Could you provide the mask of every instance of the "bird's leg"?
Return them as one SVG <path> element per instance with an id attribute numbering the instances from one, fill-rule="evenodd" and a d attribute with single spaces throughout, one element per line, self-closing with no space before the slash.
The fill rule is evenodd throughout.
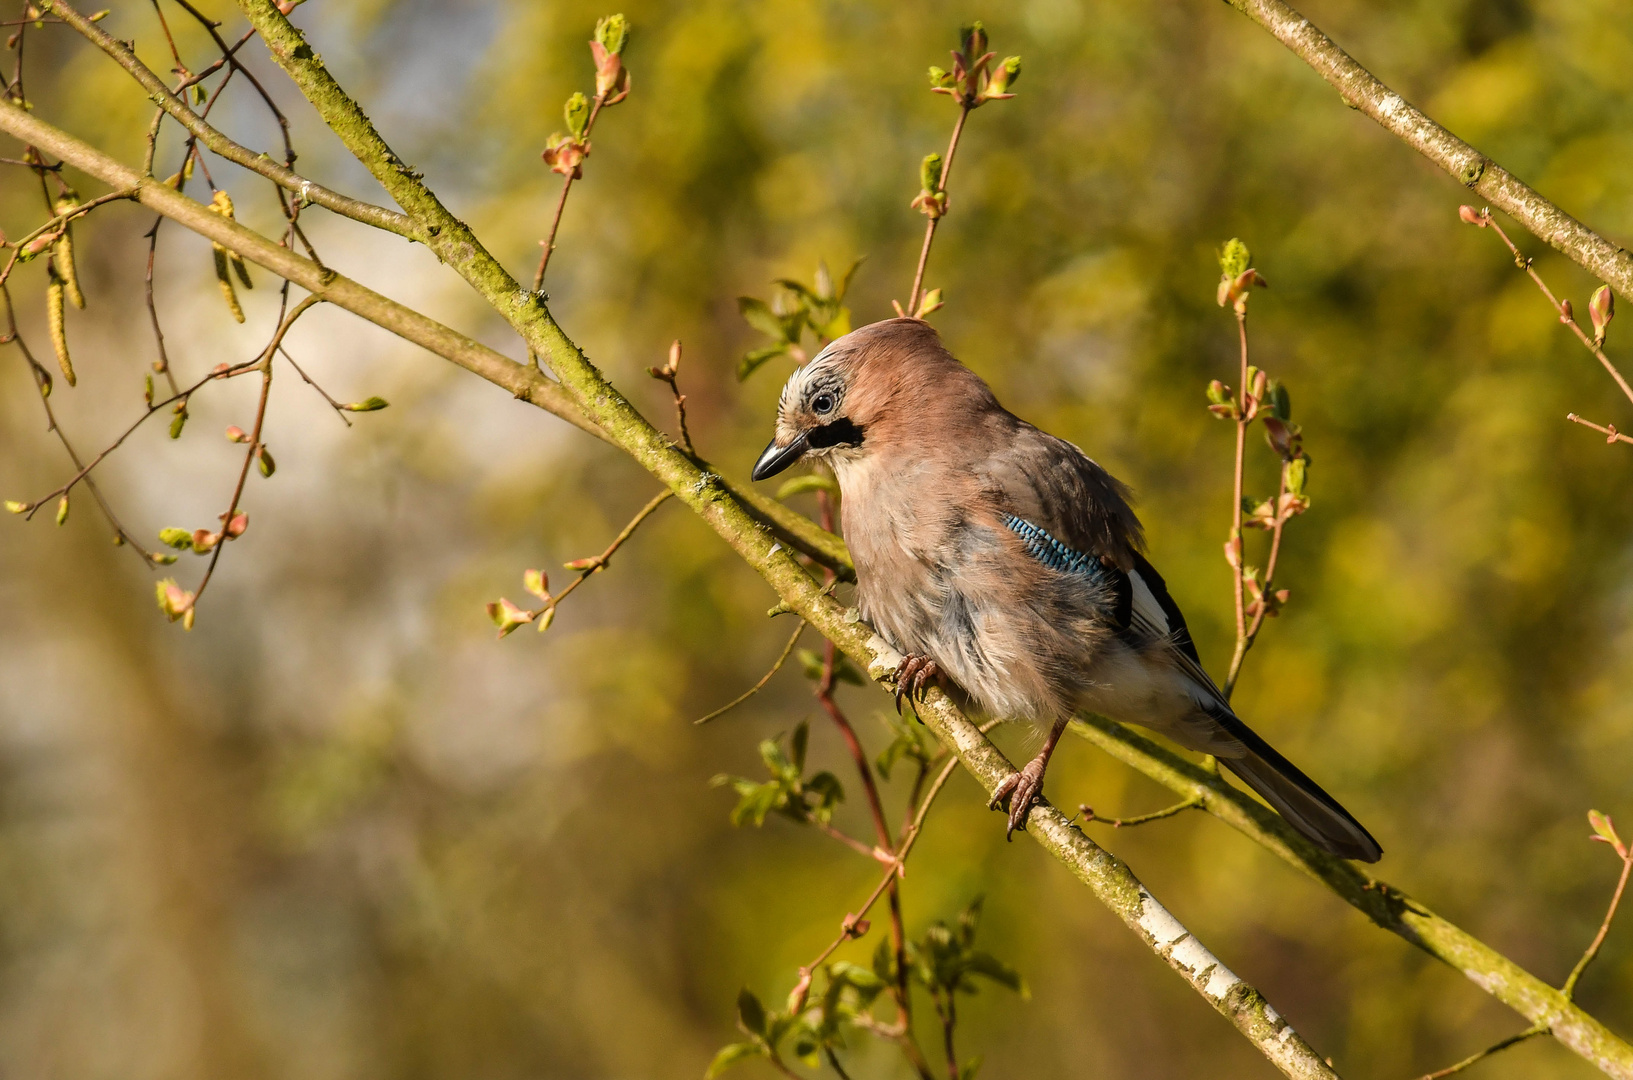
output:
<path id="1" fill-rule="evenodd" d="M 1062 719 L 1055 722 L 1041 751 L 1017 773 L 1012 775 L 999 785 L 989 803 L 989 810 L 1004 807 L 1008 810 L 1007 840 L 1011 839 L 1013 832 L 1024 827 L 1031 808 L 1041 800 L 1043 779 L 1048 762 L 1068 722 Z"/>
<path id="2" fill-rule="evenodd" d="M 933 659 L 921 653 L 910 653 L 902 661 L 895 674 L 896 689 L 894 694 L 896 710 L 900 714 L 904 697 L 917 701 L 923 699 L 927 684 L 939 677 L 940 669 Z"/>

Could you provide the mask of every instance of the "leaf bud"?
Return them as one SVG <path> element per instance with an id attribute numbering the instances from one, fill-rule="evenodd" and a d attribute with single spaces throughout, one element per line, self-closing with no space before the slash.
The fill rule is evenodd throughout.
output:
<path id="1" fill-rule="evenodd" d="M 1615 830 L 1612 819 L 1608 816 L 1596 810 L 1589 810 L 1588 815 L 1588 820 L 1596 835 L 1590 838 L 1599 840 L 1610 845 L 1616 850 L 1617 854 L 1625 859 L 1628 855 L 1628 849 Z"/>
<path id="2" fill-rule="evenodd" d="M 1608 326 L 1614 316 L 1614 295 L 1609 286 L 1601 284 L 1593 294 L 1588 308 L 1594 329 L 1594 338 L 1596 346 L 1603 346 Z"/>
<path id="3" fill-rule="evenodd" d="M 362 401 L 341 405 L 342 410 L 356 412 L 369 412 L 382 410 L 389 407 L 389 402 L 377 396 L 372 396 Z"/>
<path id="4" fill-rule="evenodd" d="M 1251 254 L 1246 244 L 1238 238 L 1231 238 L 1223 247 L 1218 255 L 1218 261 L 1224 278 L 1229 281 L 1234 281 L 1249 268 L 1251 261 Z"/>
<path id="5" fill-rule="evenodd" d="M 1489 222 L 1489 214 L 1486 210 L 1477 211 L 1471 206 L 1462 204 L 1459 208 L 1459 217 L 1465 223 L 1485 228 Z"/>
<path id="6" fill-rule="evenodd" d="M 174 440 L 180 438 L 188 416 L 184 405 L 179 405 L 175 415 L 169 426 L 169 437 Z"/>
<path id="7" fill-rule="evenodd" d="M 1287 487 L 1289 493 L 1298 499 L 1303 499 L 1305 494 L 1308 466 L 1308 459 L 1300 457 L 1287 463 L 1286 468 Z"/>
<path id="8" fill-rule="evenodd" d="M 619 56 L 627 43 L 629 32 L 629 22 L 622 13 L 603 17 L 597 21 L 594 33 L 594 39 L 611 56 Z"/>
<path id="9" fill-rule="evenodd" d="M 190 537 L 190 544 L 194 554 L 206 554 L 220 543 L 222 538 L 220 534 L 201 528 L 194 531 Z"/>
<path id="10" fill-rule="evenodd" d="M 161 565 L 170 565 L 178 561 L 178 556 L 172 553 L 157 553 L 151 556 L 153 563 Z"/>
<path id="11" fill-rule="evenodd" d="M 1574 322 L 1574 309 L 1569 299 L 1563 299 L 1560 304 L 1560 311 L 1559 318 L 1561 323 L 1568 325 Z"/>
<path id="12" fill-rule="evenodd" d="M 247 512 L 240 511 L 231 515 L 226 521 L 224 531 L 227 538 L 234 539 L 240 536 L 247 530 L 248 518 Z"/>
<path id="13" fill-rule="evenodd" d="M 230 442 L 237 443 L 248 443 L 250 439 L 249 435 L 236 425 L 228 427 L 225 432 L 226 437 Z"/>
<path id="14" fill-rule="evenodd" d="M 944 306 L 943 294 L 940 288 L 927 290 L 921 297 L 919 307 L 914 314 L 914 318 L 923 319 L 928 315 L 938 310 Z"/>
<path id="15" fill-rule="evenodd" d="M 920 172 L 921 188 L 924 192 L 935 193 L 940 189 L 943 166 L 943 159 L 941 153 L 932 153 L 925 156 L 921 163 Z"/>
<path id="16" fill-rule="evenodd" d="M 55 517 L 56 524 L 60 526 L 64 525 L 68 519 L 70 508 L 70 502 L 68 494 L 64 494 L 59 500 Z"/>
<path id="17" fill-rule="evenodd" d="M 555 619 L 557 610 L 556 606 L 552 603 L 540 612 L 537 617 L 538 629 L 538 633 L 543 633 L 549 629 Z"/>
<path id="18" fill-rule="evenodd" d="M 569 130 L 575 140 L 581 141 L 584 137 L 587 127 L 590 114 L 589 102 L 582 92 L 574 92 L 567 101 L 564 110 L 564 117 Z"/>
<path id="19" fill-rule="evenodd" d="M 932 65 L 928 70 L 929 83 L 933 91 L 945 91 L 950 92 L 956 82 L 951 73 L 940 67 Z"/>
<path id="20" fill-rule="evenodd" d="M 602 563 L 599 557 L 587 557 L 570 561 L 564 564 L 564 568 L 577 572 L 584 572 L 598 569 Z"/>
<path id="21" fill-rule="evenodd" d="M 983 24 L 980 20 L 976 20 L 961 28 L 960 37 L 961 49 L 967 63 L 973 65 L 978 58 L 987 52 L 988 37 Z"/>
<path id="22" fill-rule="evenodd" d="M 558 132 L 551 136 L 541 157 L 550 168 L 554 172 L 577 179 L 582 177 L 582 163 L 588 152 L 588 145 L 575 140 L 570 136 Z"/>
<path id="23" fill-rule="evenodd" d="M 191 545 L 193 534 L 186 529 L 175 527 L 168 527 L 161 530 L 158 535 L 161 543 L 176 549 L 181 549 Z"/>
<path id="24" fill-rule="evenodd" d="M 276 472 L 276 462 L 264 444 L 256 449 L 257 465 L 261 475 L 265 478 L 269 478 Z"/>
<path id="25" fill-rule="evenodd" d="M 524 574 L 524 586 L 526 591 L 548 604 L 551 598 L 548 589 L 548 575 L 540 569 L 527 569 Z"/>
<path id="26" fill-rule="evenodd" d="M 505 598 L 486 604 L 486 611 L 498 629 L 500 638 L 505 637 L 519 627 L 532 621 L 535 613 L 518 608 Z"/>
<path id="27" fill-rule="evenodd" d="M 151 407 L 153 403 L 154 389 L 152 375 L 149 373 L 144 375 L 144 401 L 147 406 Z"/>
<path id="28" fill-rule="evenodd" d="M 14 514 L 22 514 L 27 512 L 33 508 L 33 504 L 14 500 L 6 500 L 4 506 L 7 512 Z"/>
<path id="29" fill-rule="evenodd" d="M 175 580 L 167 578 L 156 583 L 156 596 L 159 607 L 172 622 L 181 618 L 191 609 L 195 597 L 194 593 L 182 589 Z"/>
<path id="30" fill-rule="evenodd" d="M 1021 59 L 1017 56 L 1009 56 L 995 67 L 981 96 L 983 100 L 1000 100 L 1015 97 L 1010 89 L 1018 79 L 1021 69 Z"/>

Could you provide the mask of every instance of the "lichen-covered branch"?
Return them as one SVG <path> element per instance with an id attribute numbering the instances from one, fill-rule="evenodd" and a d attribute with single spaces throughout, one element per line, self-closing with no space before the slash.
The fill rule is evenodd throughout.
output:
<path id="1" fill-rule="evenodd" d="M 194 137 L 218 155 L 271 180 L 305 200 L 355 220 L 413 239 L 424 239 L 419 230 L 404 214 L 341 195 L 300 175 L 265 154 L 257 153 L 237 143 L 199 116 L 140 60 L 126 43 L 114 39 L 63 0 L 42 0 L 42 7 L 57 14 L 128 71 L 156 103 L 179 122 Z"/>
<path id="2" fill-rule="evenodd" d="M 1231 5 L 1268 31 L 1338 90 L 1346 103 L 1367 115 L 1493 205 L 1506 212 L 1537 236 L 1602 280 L 1627 299 L 1633 300 L 1633 254 L 1588 228 L 1472 146 L 1452 134 L 1373 75 L 1284 0 L 1227 0 Z"/>

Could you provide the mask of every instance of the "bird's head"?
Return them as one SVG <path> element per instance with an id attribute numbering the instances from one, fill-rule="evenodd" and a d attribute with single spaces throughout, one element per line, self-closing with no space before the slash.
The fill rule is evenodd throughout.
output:
<path id="1" fill-rule="evenodd" d="M 780 395 L 775 435 L 754 466 L 752 477 L 757 481 L 777 475 L 807 455 L 825 457 L 862 453 L 889 435 L 911 412 L 905 399 L 925 380 L 912 376 L 948 364 L 959 366 L 942 348 L 935 330 L 919 319 L 892 319 L 864 326 L 833 341 L 812 360 L 792 373 Z"/>

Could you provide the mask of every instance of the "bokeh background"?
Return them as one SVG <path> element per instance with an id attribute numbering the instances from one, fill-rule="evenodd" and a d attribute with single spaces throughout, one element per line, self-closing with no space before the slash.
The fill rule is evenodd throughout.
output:
<path id="1" fill-rule="evenodd" d="M 906 295 L 923 221 L 908 208 L 921 155 L 944 147 L 954 108 L 925 87 L 965 17 L 985 16 L 997 52 L 1025 57 L 1018 97 L 972 116 L 928 281 L 949 298 L 935 323 L 1019 414 L 1076 441 L 1138 490 L 1153 551 L 1215 672 L 1228 658 L 1229 429 L 1204 411 L 1203 384 L 1234 372 L 1234 322 L 1214 302 L 1217 246 L 1239 234 L 1273 287 L 1252 300 L 1254 357 L 1287 382 L 1313 458 L 1313 510 L 1290 527 L 1281 579 L 1294 599 L 1251 656 L 1238 700 L 1245 716 L 1356 811 L 1387 848 L 1382 873 L 1547 979 L 1560 981 L 1598 925 L 1617 864 L 1586 836 L 1590 806 L 1633 820 L 1632 457 L 1563 417 L 1626 421 L 1627 405 L 1490 235 L 1457 223 L 1463 190 L 1357 113 L 1277 43 L 1222 3 L 1023 0 L 965 11 L 919 0 L 631 0 L 633 96 L 603 116 L 546 285 L 565 329 L 664 424 L 667 392 L 642 374 L 677 336 L 699 449 L 739 477 L 765 440 L 785 363 L 737 385 L 736 357 L 761 341 L 737 316 L 734 297 L 866 255 L 851 300 L 859 323 Z M 267 437 L 280 471 L 249 483 L 250 532 L 229 549 L 190 635 L 155 611 L 152 580 L 80 495 L 69 523 L 0 521 L 0 1074 L 21 1079 L 695 1077 L 729 1040 L 740 985 L 776 1001 L 876 879 L 875 866 L 787 821 L 735 831 L 714 773 L 760 774 L 755 743 L 812 716 L 815 762 L 840 769 L 840 749 L 793 664 L 740 711 L 701 730 L 690 723 L 758 678 L 789 631 L 764 616 L 773 594 L 674 504 L 566 604 L 552 631 L 495 641 L 482 603 L 520 590 L 521 571 L 594 553 L 657 488 L 629 462 L 565 425 L 339 311 L 318 309 L 290 335 L 291 351 L 342 401 L 380 393 L 394 404 L 346 429 L 287 368 L 275 384 Z M 973 781 L 957 775 L 934 814 L 905 883 L 909 932 L 986 896 L 982 942 L 1025 974 L 1031 999 L 991 990 L 963 1006 L 960 1047 L 994 1077 L 1266 1077 L 1271 1067 L 1028 840 L 1007 844 Z M 592 87 L 585 39 L 601 7 L 576 0 L 315 0 L 295 18 L 394 145 L 520 276 L 530 273 L 558 186 L 537 158 L 569 92 Z M 1395 88 L 1610 238 L 1633 239 L 1633 37 L 1613 0 L 1311 0 L 1306 13 Z M 1491 998 L 1200 814 L 1099 836 L 1350 1078 L 1417 1076 L 1524 1025 Z M 147 212 L 115 206 L 78 231 L 88 310 L 69 313 L 81 384 L 52 398 L 80 449 L 94 449 L 136 415 L 152 347 L 140 290 Z M 240 458 L 221 429 L 250 420 L 253 386 L 203 394 L 181 441 L 145 429 L 97 474 L 132 529 L 208 525 L 225 503 Z M 127 77 L 60 27 L 28 32 L 29 94 L 38 114 L 135 163 L 150 108 Z M 237 327 L 215 291 L 206 243 L 168 225 L 160 236 L 157 290 L 181 376 L 255 355 L 276 307 L 264 272 Z M 330 264 L 520 357 L 518 343 L 425 251 L 312 211 L 304 219 Z M 70 474 L 15 349 L 0 351 L 0 491 L 35 499 Z M 1166 805 L 1166 793 L 1081 742 L 1067 742 L 1048 783 L 1055 802 L 1131 814 Z M 340 189 L 385 202 L 252 43 L 244 54 L 288 107 L 305 171 Z M 1633 1031 L 1633 926 L 1621 925 L 1579 990 L 1583 1004 L 1621 1032 Z M 1539 1039 L 1478 1068 L 1490 1078 L 1594 1076 L 1570 1053 Z M 127 0 L 103 24 L 161 71 L 171 67 L 149 5 Z M 0 224 L 15 237 L 40 221 L 36 182 L 11 167 L 0 173 Z M 272 233 L 280 220 L 263 184 L 212 160 L 242 219 Z M 275 129 L 241 85 L 215 114 L 242 142 L 273 149 Z M 1517 231 L 1549 281 L 1582 309 L 1594 281 Z M 45 360 L 42 265 L 15 278 L 20 319 Z M 875 752 L 886 742 L 882 692 L 847 688 L 842 699 Z M 906 1076 L 895 1054 L 858 1040 L 854 1076 Z M 191 64 L 207 63 L 202 34 L 167 9 Z M 1249 489 L 1264 493 L 1274 469 L 1257 436 Z M 853 783 L 839 823 L 867 832 Z M 243 20 L 220 2 L 205 4 L 235 37 Z"/>

